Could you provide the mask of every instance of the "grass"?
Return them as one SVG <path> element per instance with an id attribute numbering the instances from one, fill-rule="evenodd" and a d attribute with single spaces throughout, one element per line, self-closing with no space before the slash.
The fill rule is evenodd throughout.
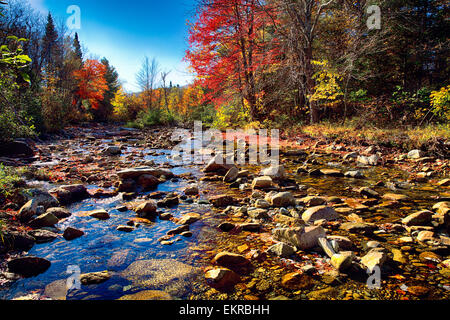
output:
<path id="1" fill-rule="evenodd" d="M 324 137 L 334 139 L 338 139 L 342 141 L 350 141 L 357 142 L 365 141 L 372 144 L 390 147 L 397 147 L 405 151 L 415 148 L 420 148 L 437 139 L 450 140 L 450 124 L 442 125 L 436 124 L 423 127 L 403 128 L 379 128 L 372 126 L 360 127 L 352 121 L 344 125 L 335 123 L 325 122 L 318 124 L 301 127 L 303 132 L 313 137 Z"/>

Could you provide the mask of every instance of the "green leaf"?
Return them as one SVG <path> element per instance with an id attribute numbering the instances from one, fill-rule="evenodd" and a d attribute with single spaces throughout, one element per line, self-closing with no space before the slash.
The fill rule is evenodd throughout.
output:
<path id="1" fill-rule="evenodd" d="M 22 71 L 21 75 L 24 81 L 25 81 L 30 84 L 31 84 L 31 80 L 29 75 L 27 73 L 23 72 Z"/>

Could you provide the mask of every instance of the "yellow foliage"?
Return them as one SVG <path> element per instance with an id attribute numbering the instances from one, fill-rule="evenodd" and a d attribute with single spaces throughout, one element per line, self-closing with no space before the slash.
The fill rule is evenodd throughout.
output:
<path id="1" fill-rule="evenodd" d="M 442 88 L 438 91 L 433 91 L 430 96 L 431 100 L 431 104 L 433 113 L 439 116 L 443 117 L 447 120 L 450 120 L 450 85 Z"/>
<path id="2" fill-rule="evenodd" d="M 329 65 L 327 60 L 321 61 L 313 61 L 313 64 L 321 68 L 313 77 L 316 83 L 313 94 L 308 97 L 311 102 L 318 102 L 323 105 L 332 107 L 335 104 L 340 102 L 340 98 L 344 95 L 340 86 L 338 82 L 342 81 L 342 77 L 337 73 L 332 70 Z"/>

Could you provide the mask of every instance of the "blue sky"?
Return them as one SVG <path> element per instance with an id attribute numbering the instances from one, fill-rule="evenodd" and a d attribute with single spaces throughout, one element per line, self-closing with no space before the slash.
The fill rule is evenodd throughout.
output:
<path id="1" fill-rule="evenodd" d="M 144 56 L 156 57 L 160 64 L 162 70 L 172 70 L 168 80 L 176 84 L 185 85 L 191 81 L 192 77 L 187 70 L 187 66 L 182 60 L 188 46 L 187 39 L 188 31 L 187 20 L 192 18 L 196 0 L 177 0 L 171 1 L 141 0 L 29 0 L 34 8 L 44 13 L 50 10 L 55 17 L 65 20 L 71 16 L 67 12 L 67 8 L 72 5 L 78 5 L 81 11 L 81 29 L 77 30 L 82 44 L 88 51 L 88 57 L 101 58 L 105 56 L 118 71 L 127 91 L 138 91 L 134 75 L 139 71 Z"/>

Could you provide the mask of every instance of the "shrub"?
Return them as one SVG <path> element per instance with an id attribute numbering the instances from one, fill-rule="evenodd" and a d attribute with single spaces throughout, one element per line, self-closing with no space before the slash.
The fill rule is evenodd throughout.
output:
<path id="1" fill-rule="evenodd" d="M 22 181 L 22 180 L 16 171 L 17 170 L 11 169 L 13 168 L 6 167 L 2 164 L 0 164 L 0 202 L 4 201 L 5 199 L 11 195 L 13 191 Z"/>

